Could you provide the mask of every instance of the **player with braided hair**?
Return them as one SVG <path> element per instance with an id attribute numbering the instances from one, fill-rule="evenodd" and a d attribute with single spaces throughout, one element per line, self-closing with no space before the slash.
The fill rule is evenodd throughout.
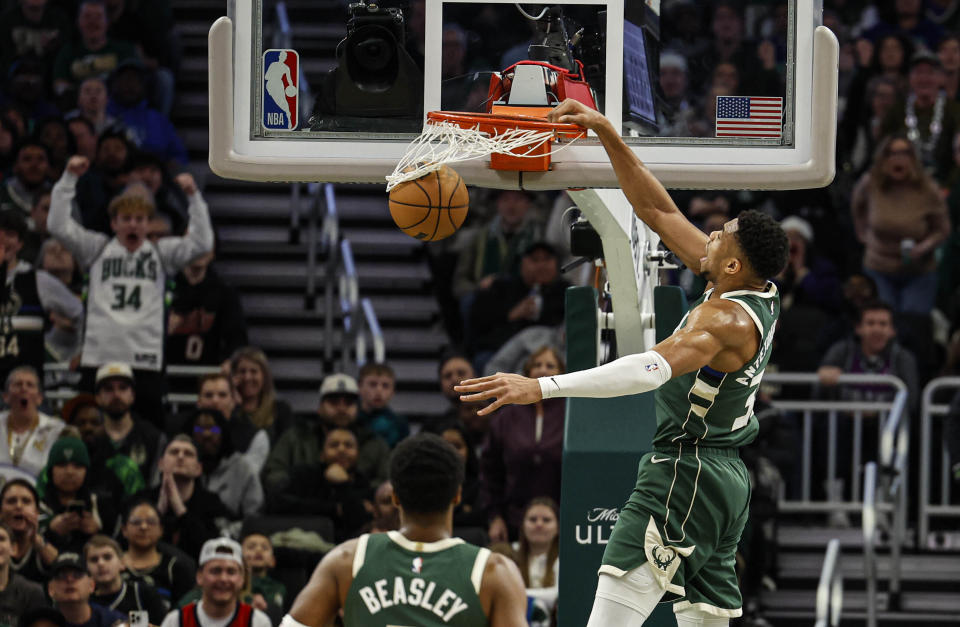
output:
<path id="1" fill-rule="evenodd" d="M 551 122 L 575 123 L 594 131 L 603 143 L 623 190 L 636 213 L 686 265 L 711 282 L 672 335 L 643 354 L 630 355 L 589 370 L 534 379 L 503 373 L 462 382 L 457 388 L 463 401 L 495 400 L 479 413 L 487 414 L 508 403 L 531 403 L 553 397 L 608 397 L 656 391 L 656 430 L 652 452 L 641 458 L 636 486 L 620 514 L 603 556 L 596 596 L 588 627 L 640 627 L 665 595 L 675 600 L 674 609 L 679 627 L 721 627 L 743 612 L 734 564 L 736 548 L 747 519 L 750 489 L 747 471 L 738 454 L 738 448 L 753 441 L 759 428 L 752 406 L 769 356 L 780 305 L 777 288 L 770 280 L 787 264 L 787 236 L 771 217 L 756 211 L 745 211 L 708 236 L 695 227 L 678 209 L 665 189 L 626 144 L 605 116 L 569 99 L 548 115 Z"/>
<path id="2" fill-rule="evenodd" d="M 434 434 L 421 434 L 402 441 L 391 454 L 390 479 L 394 489 L 393 500 L 400 513 L 401 529 L 381 534 L 367 534 L 341 544 L 325 556 L 283 620 L 280 627 L 320 627 L 329 625 L 342 607 L 344 627 L 383 627 L 394 625 L 477 627 L 524 627 L 527 601 L 523 582 L 515 564 L 503 556 L 452 537 L 453 509 L 460 501 L 464 470 L 463 463 L 451 444 Z"/>

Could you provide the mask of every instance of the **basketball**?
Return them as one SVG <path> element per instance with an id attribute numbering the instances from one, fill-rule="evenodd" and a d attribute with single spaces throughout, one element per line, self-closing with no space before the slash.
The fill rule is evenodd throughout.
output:
<path id="1" fill-rule="evenodd" d="M 449 167 L 444 165 L 439 170 L 433 171 L 418 179 L 402 183 L 393 188 L 389 194 L 389 209 L 395 224 L 407 235 L 423 241 L 434 241 L 443 239 L 453 234 L 463 223 L 468 212 L 469 196 L 465 184 L 459 174 Z"/>
<path id="2" fill-rule="evenodd" d="M 285 88 L 285 95 L 288 97 L 293 97 L 297 95 L 297 88 L 294 86 L 290 85 Z"/>

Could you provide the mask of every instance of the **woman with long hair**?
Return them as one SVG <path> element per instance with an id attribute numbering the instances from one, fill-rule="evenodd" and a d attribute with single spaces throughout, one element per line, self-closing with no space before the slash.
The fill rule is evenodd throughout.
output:
<path id="1" fill-rule="evenodd" d="M 565 399 L 549 399 L 529 405 L 512 405 L 503 407 L 491 417 L 488 434 L 481 460 L 481 499 L 488 504 L 489 535 L 492 542 L 501 542 L 516 538 L 524 508 L 533 497 L 548 496 L 559 502 L 560 494 L 561 465 L 565 411 Z M 529 377 L 549 376 L 564 373 L 565 365 L 557 349 L 545 345 L 533 353 L 524 365 L 523 374 Z"/>
<path id="2" fill-rule="evenodd" d="M 230 367 L 233 386 L 238 396 L 238 407 L 250 420 L 257 429 L 267 430 L 271 444 L 275 443 L 281 434 L 293 424 L 292 408 L 286 402 L 277 398 L 272 375 L 266 355 L 261 349 L 249 346 L 235 351 L 230 360 Z"/>
<path id="3" fill-rule="evenodd" d="M 518 541 L 513 544 L 514 558 L 518 565 L 529 597 L 540 607 L 546 616 L 552 615 L 558 594 L 559 562 L 559 548 L 558 507 L 555 501 L 548 497 L 536 497 L 529 502 L 523 511 L 523 515 Z"/>
<path id="4" fill-rule="evenodd" d="M 864 245 L 863 270 L 877 285 L 879 298 L 898 311 L 928 315 L 933 306 L 937 287 L 935 250 L 949 235 L 950 225 L 946 205 L 934 180 L 924 171 L 915 145 L 903 134 L 893 134 L 884 139 L 877 148 L 871 167 L 861 178 L 855 187 L 852 200 L 852 215 L 858 239 Z"/>

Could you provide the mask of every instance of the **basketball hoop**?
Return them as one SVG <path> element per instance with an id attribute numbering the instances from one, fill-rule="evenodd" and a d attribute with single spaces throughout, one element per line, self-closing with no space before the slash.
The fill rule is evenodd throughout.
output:
<path id="1" fill-rule="evenodd" d="M 387 176 L 387 191 L 404 182 L 416 179 L 447 165 L 491 155 L 490 167 L 499 170 L 526 171 L 548 171 L 550 166 L 550 157 L 568 146 L 575 140 L 586 135 L 586 129 L 575 124 L 548 122 L 545 116 L 553 107 L 496 107 L 501 110 L 491 113 L 439 111 L 428 112 L 426 124 L 421 135 L 411 143 L 392 174 Z M 561 144 L 552 149 L 554 140 Z"/>

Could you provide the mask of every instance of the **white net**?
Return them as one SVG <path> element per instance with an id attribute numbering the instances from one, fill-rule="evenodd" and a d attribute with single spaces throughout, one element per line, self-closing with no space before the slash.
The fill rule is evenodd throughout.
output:
<path id="1" fill-rule="evenodd" d="M 420 178 L 444 165 L 470 160 L 496 153 L 520 157 L 540 158 L 547 154 L 555 154 L 570 145 L 573 140 L 557 144 L 549 153 L 537 152 L 540 147 L 558 138 L 556 132 L 550 129 L 543 130 L 514 128 L 492 135 L 479 130 L 479 125 L 471 128 L 463 128 L 456 124 L 445 121 L 428 121 L 421 135 L 412 142 L 392 173 L 386 177 L 388 192 L 399 184 Z"/>

